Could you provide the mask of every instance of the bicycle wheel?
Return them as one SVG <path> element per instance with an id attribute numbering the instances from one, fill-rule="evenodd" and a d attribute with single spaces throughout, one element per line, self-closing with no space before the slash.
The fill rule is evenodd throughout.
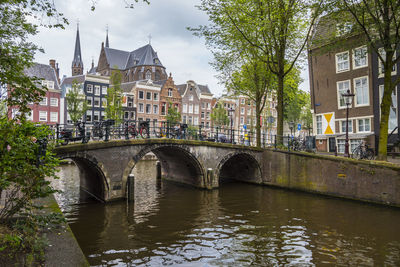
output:
<path id="1" fill-rule="evenodd" d="M 374 151 L 371 149 L 367 149 L 365 153 L 365 159 L 372 160 L 373 160 L 375 155 L 374 156 Z"/>
<path id="2" fill-rule="evenodd" d="M 361 157 L 361 149 L 358 147 L 357 147 L 352 151 L 351 158 L 356 159 L 360 159 Z"/>
<path id="3" fill-rule="evenodd" d="M 140 130 L 140 134 L 142 138 L 148 138 L 149 137 L 148 133 L 149 133 L 147 128 L 143 128 Z"/>

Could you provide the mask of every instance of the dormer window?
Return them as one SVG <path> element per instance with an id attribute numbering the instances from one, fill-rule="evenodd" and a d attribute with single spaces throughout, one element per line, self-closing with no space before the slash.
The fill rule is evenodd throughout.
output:
<path id="1" fill-rule="evenodd" d="M 148 70 L 146 72 L 146 79 L 149 80 L 151 79 L 151 72 L 152 71 Z"/>
<path id="2" fill-rule="evenodd" d="M 168 97 L 172 97 L 172 89 L 168 89 Z"/>
<path id="3" fill-rule="evenodd" d="M 193 101 L 193 95 L 189 95 L 189 101 Z"/>

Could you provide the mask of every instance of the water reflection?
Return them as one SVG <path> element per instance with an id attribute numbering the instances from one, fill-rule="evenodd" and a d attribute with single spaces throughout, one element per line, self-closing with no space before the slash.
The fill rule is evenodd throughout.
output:
<path id="1" fill-rule="evenodd" d="M 73 205 L 68 201 L 76 199 L 68 196 L 59 198 L 72 228 L 84 252 L 93 266 L 157 266 L 161 265 L 212 266 L 269 266 L 274 265 L 297 266 L 329 265 L 396 266 L 400 265 L 400 234 L 397 229 L 400 222 L 400 211 L 395 209 L 274 189 L 246 184 L 226 183 L 219 190 L 205 191 L 163 182 L 158 185 L 155 176 L 155 161 L 145 161 L 139 163 L 135 172 L 135 203 L 120 202 L 108 204 L 92 203 L 81 205 Z M 66 166 L 60 174 L 67 180 L 75 175 L 73 166 Z M 73 186 L 80 183 L 67 182 Z"/>

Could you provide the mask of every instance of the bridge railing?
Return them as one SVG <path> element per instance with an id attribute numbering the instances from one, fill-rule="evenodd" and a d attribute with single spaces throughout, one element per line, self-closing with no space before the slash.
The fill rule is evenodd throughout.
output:
<path id="1" fill-rule="evenodd" d="M 251 146 L 256 146 L 256 135 L 255 130 L 248 130 L 244 128 L 240 130 L 234 129 L 229 126 L 215 126 L 191 125 L 180 123 L 171 123 L 167 121 L 159 122 L 154 121 L 150 122 L 144 121 L 127 120 L 117 124 L 114 120 L 98 121 L 90 124 L 83 122 L 75 124 L 58 124 L 52 127 L 52 134 L 49 140 L 57 140 L 61 144 L 67 144 L 71 142 L 80 142 L 85 143 L 90 140 L 99 141 L 106 141 L 122 139 L 128 140 L 133 139 L 163 138 L 206 141 L 228 143 Z M 308 137 L 302 139 L 293 137 L 288 135 L 282 136 L 272 135 L 265 131 L 262 131 L 260 138 L 262 148 L 269 147 L 293 150 L 298 150 L 303 149 L 305 143 L 310 148 Z M 315 138 L 314 140 L 314 148 L 315 146 Z"/>

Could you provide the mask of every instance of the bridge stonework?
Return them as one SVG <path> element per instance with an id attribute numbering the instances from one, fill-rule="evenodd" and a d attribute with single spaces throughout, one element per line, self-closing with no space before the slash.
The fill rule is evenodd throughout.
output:
<path id="1" fill-rule="evenodd" d="M 200 188 L 209 189 L 218 188 L 220 180 L 227 178 L 240 180 L 252 183 L 262 183 L 262 158 L 263 150 L 257 148 L 226 144 L 185 140 L 157 139 L 142 139 L 140 140 L 115 140 L 107 142 L 91 142 L 87 144 L 75 144 L 56 148 L 55 152 L 59 158 L 64 159 L 68 158 L 74 160 L 80 171 L 81 187 L 102 200 L 109 201 L 125 198 L 127 189 L 127 180 L 134 167 L 147 153 L 151 152 L 156 155 L 161 165 L 162 178 L 176 182 L 186 184 Z"/>

